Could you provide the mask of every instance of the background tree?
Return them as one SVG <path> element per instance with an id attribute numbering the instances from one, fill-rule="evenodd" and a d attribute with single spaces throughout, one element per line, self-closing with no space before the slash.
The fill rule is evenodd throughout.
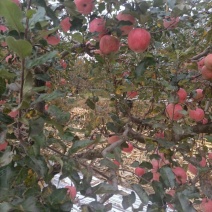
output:
<path id="1" fill-rule="evenodd" d="M 81 210 L 90 211 L 110 211 L 111 205 L 105 202 L 118 192 L 120 166 L 136 176 L 136 180 L 129 186 L 135 191 L 128 195 L 123 195 L 123 209 L 130 208 L 134 211 L 141 211 L 145 204 L 148 211 L 165 211 L 168 205 L 178 211 L 194 211 L 200 206 L 203 211 L 212 211 L 211 149 L 212 115 L 211 116 L 212 78 L 211 44 L 212 34 L 212 1 L 203 2 L 186 0 L 122 1 L 63 0 L 57 1 L 40 0 L 36 1 L 0 0 L 0 105 L 0 189 L 0 211 L 69 211 L 77 201 L 76 195 L 77 191 L 87 197 L 94 198 L 91 203 L 82 206 Z M 61 172 L 60 180 L 68 176 L 74 184 L 58 190 L 51 182 L 54 175 Z M 129 165 L 126 159 L 127 153 L 132 155 L 135 150 L 142 156 Z M 91 186 L 91 180 L 94 175 L 100 176 L 106 181 L 96 186 Z M 86 108 L 86 114 L 81 116 L 74 115 L 72 110 L 76 107 Z M 142 203 L 137 210 L 132 207 L 136 197 L 136 192 Z M 99 202 L 96 198 L 103 193 Z"/>

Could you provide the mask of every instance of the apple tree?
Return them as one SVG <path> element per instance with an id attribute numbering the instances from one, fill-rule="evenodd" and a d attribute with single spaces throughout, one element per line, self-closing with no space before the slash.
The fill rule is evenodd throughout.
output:
<path id="1" fill-rule="evenodd" d="M 86 0 L 0 0 L 0 191 L 0 211 L 70 211 L 74 204 L 79 204 L 82 211 L 111 211 L 112 205 L 106 201 L 116 194 L 123 195 L 122 207 L 134 211 L 141 211 L 145 205 L 148 211 L 165 211 L 168 207 L 178 211 L 190 212 L 200 210 L 207 212 L 212 211 L 212 154 L 211 149 L 212 135 L 212 108 L 211 104 L 212 92 L 212 1 L 188 0 L 122 0 L 118 1 Z M 134 180 L 124 185 L 133 190 L 131 194 L 125 194 L 117 188 L 124 177 L 119 174 L 121 169 L 131 174 Z M 60 180 L 69 177 L 73 183 L 63 188 L 59 188 L 51 182 L 56 173 L 60 173 Z M 86 115 L 78 117 L 70 111 L 75 107 L 86 108 Z M 77 198 L 77 192 L 94 200 L 87 204 L 80 204 L 81 200 Z M 101 177 L 102 183 L 92 187 L 91 181 L 93 176 Z M 141 202 L 140 208 L 134 208 L 133 204 L 138 197 Z"/>

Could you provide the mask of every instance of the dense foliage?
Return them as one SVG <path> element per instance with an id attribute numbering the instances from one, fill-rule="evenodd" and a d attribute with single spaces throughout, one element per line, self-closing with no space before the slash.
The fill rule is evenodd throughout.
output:
<path id="1" fill-rule="evenodd" d="M 136 0 L 104 0 L 61 0 L 57 1 L 43 0 L 0 0 L 0 211 L 69 211 L 77 201 L 76 192 L 80 192 L 84 196 L 93 198 L 93 202 L 81 206 L 81 211 L 108 211 L 113 207 L 105 202 L 115 194 L 120 193 L 123 197 L 123 209 L 130 208 L 134 211 L 142 211 L 143 206 L 148 205 L 147 211 L 165 211 L 168 206 L 179 211 L 191 212 L 200 207 L 203 212 L 212 211 L 212 154 L 210 149 L 212 140 L 212 108 L 211 104 L 212 92 L 212 1 L 188 0 L 154 0 L 150 1 Z M 134 192 L 125 196 L 118 188 L 120 178 L 118 174 L 121 167 L 126 167 L 127 156 L 131 154 L 134 161 L 128 168 L 136 178 L 132 185 L 128 184 Z M 74 184 L 64 188 L 58 188 L 50 182 L 56 173 L 61 173 L 60 180 L 69 177 Z M 75 107 L 82 107 L 88 109 L 83 122 L 81 117 L 75 117 L 70 111 Z M 106 181 L 96 186 L 91 185 L 92 176 L 99 175 Z M 136 209 L 132 207 L 136 197 L 135 192 L 143 203 Z M 138 158 L 133 157 L 134 150 L 142 156 Z"/>

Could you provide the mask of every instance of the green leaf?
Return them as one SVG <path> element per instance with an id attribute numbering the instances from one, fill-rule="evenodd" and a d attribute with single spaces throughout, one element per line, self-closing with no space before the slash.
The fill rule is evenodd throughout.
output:
<path id="1" fill-rule="evenodd" d="M 104 159 L 100 160 L 100 162 L 101 166 L 105 166 L 112 169 L 118 169 L 118 166 L 111 161 L 112 160 L 107 159 Z"/>
<path id="2" fill-rule="evenodd" d="M 160 169 L 160 173 L 164 183 L 165 183 L 166 187 L 169 187 L 174 188 L 175 186 L 175 175 L 173 173 L 171 168 L 169 167 L 164 166 Z"/>
<path id="3" fill-rule="evenodd" d="M 93 99 L 89 98 L 88 98 L 85 103 L 87 104 L 85 105 L 88 105 L 93 111 L 95 108 L 95 102 L 91 100 Z"/>
<path id="4" fill-rule="evenodd" d="M 63 125 L 69 121 L 70 117 L 70 113 L 68 112 L 63 112 L 61 109 L 54 105 L 51 105 L 48 109 L 49 114 L 55 119 L 56 119 L 56 121 L 62 125 Z"/>
<path id="5" fill-rule="evenodd" d="M 31 67 L 37 66 L 41 64 L 43 64 L 50 60 L 56 56 L 58 52 L 57 51 L 53 51 L 49 53 L 47 53 L 45 54 L 40 57 L 36 57 L 36 58 L 32 60 L 28 60 L 26 66 L 28 69 L 33 68 Z"/>
<path id="6" fill-rule="evenodd" d="M 176 0 L 168 0 L 167 2 L 170 9 L 173 9 L 176 3 Z"/>
<path id="7" fill-rule="evenodd" d="M 69 155 L 70 154 L 74 153 L 81 149 L 86 147 L 96 142 L 94 141 L 96 140 L 77 140 L 79 141 L 74 141 L 72 146 L 69 151 Z"/>
<path id="8" fill-rule="evenodd" d="M 12 79 L 17 75 L 14 73 L 12 73 L 6 70 L 0 70 L 0 74 L 1 78 L 6 79 Z"/>
<path id="9" fill-rule="evenodd" d="M 12 160 L 14 155 L 12 151 L 11 152 L 10 148 L 6 148 L 6 150 L 2 153 L 0 152 L 1 153 L 0 156 L 0 167 L 6 166 L 6 165 L 10 164 Z"/>
<path id="10" fill-rule="evenodd" d="M 77 41 L 81 43 L 83 42 L 83 35 L 81 33 L 77 32 L 73 34 L 72 33 L 72 37 L 74 41 Z"/>
<path id="11" fill-rule="evenodd" d="M 30 28 L 34 26 L 37 22 L 45 20 L 45 16 L 46 12 L 44 8 L 39 6 L 38 6 L 35 12 L 31 18 L 30 17 L 29 24 Z"/>
<path id="12" fill-rule="evenodd" d="M 131 192 L 131 194 L 124 196 L 123 195 L 122 205 L 124 209 L 126 209 L 130 207 L 135 202 L 136 198 L 135 193 L 133 192 Z"/>
<path id="13" fill-rule="evenodd" d="M 175 203 L 175 209 L 178 211 L 187 212 L 187 211 L 191 212 L 195 212 L 196 211 L 189 200 L 188 199 L 183 193 L 179 192 L 177 192 L 175 196 L 176 196 L 176 200 L 177 200 Z"/>
<path id="14" fill-rule="evenodd" d="M 2 123 L 9 125 L 7 124 L 12 124 L 14 122 L 13 118 L 12 118 L 9 116 L 5 114 L 0 111 L 0 122 L 4 122 Z"/>
<path id="15" fill-rule="evenodd" d="M 110 193 L 108 194 L 112 193 L 114 194 L 118 192 L 118 191 L 113 185 L 105 183 L 104 181 L 103 183 L 101 183 L 96 186 L 92 187 L 92 191 L 93 190 L 95 194 L 103 194 Z"/>
<path id="16" fill-rule="evenodd" d="M 37 174 L 39 178 L 44 178 L 48 171 L 48 167 L 47 167 L 45 159 L 41 156 L 33 157 L 35 156 L 26 156 L 24 159 L 25 164 L 29 167 L 33 169 Z"/>
<path id="17" fill-rule="evenodd" d="M 44 146 L 46 142 L 46 140 L 43 132 L 44 128 L 44 124 L 45 122 L 43 118 L 40 117 L 36 119 L 29 120 L 29 135 L 31 139 L 35 142 L 37 142 L 35 143 L 40 145 L 38 146 Z"/>
<path id="18" fill-rule="evenodd" d="M 31 104 L 33 105 L 43 101 L 50 101 L 56 99 L 60 97 L 64 97 L 65 93 L 60 92 L 62 91 L 56 90 L 51 93 L 49 94 L 42 94 Z"/>
<path id="19" fill-rule="evenodd" d="M 22 18 L 22 14 L 21 10 L 16 4 L 9 0 L 0 0 L 0 16 L 3 16 L 6 20 L 6 22 L 9 28 L 12 29 L 13 29 L 20 33 L 20 32 L 24 32 L 24 27 L 22 23 L 21 24 Z"/>
<path id="20" fill-rule="evenodd" d="M 36 206 L 37 200 L 35 197 L 29 196 L 31 197 L 29 197 L 22 203 L 21 204 L 21 208 L 24 208 L 22 209 L 28 212 L 40 212 L 40 209 Z"/>
<path id="21" fill-rule="evenodd" d="M 148 195 L 144 189 L 138 184 L 132 184 L 131 186 L 132 188 L 136 193 L 139 197 L 141 201 L 144 205 L 147 205 L 149 201 L 149 199 Z"/>
<path id="22" fill-rule="evenodd" d="M 32 51 L 32 46 L 28 41 L 20 39 L 21 40 L 16 40 L 16 39 L 10 36 L 6 38 L 6 41 L 10 49 L 18 54 L 18 56 L 22 58 L 22 59 L 30 55 L 31 55 Z"/>
<path id="23" fill-rule="evenodd" d="M 140 180 L 140 183 L 144 185 L 144 184 L 148 184 L 151 180 L 153 177 L 153 176 L 152 172 L 148 172 L 143 175 L 142 176 Z"/>
<path id="24" fill-rule="evenodd" d="M 155 194 L 159 195 L 161 198 L 162 200 L 165 194 L 164 187 L 163 189 L 163 184 L 162 183 L 157 181 L 153 181 L 152 184 L 152 186 L 155 192 Z"/>
<path id="25" fill-rule="evenodd" d="M 144 163 L 143 161 L 140 165 L 139 163 L 139 167 L 143 168 L 152 169 L 153 167 L 151 163 L 146 161 Z"/>
<path id="26" fill-rule="evenodd" d="M 4 94 L 6 90 L 6 83 L 4 79 L 0 77 L 0 96 L 1 98 L 2 94 Z"/>
<path id="27" fill-rule="evenodd" d="M 62 188 L 54 190 L 48 198 L 49 201 L 51 205 L 61 204 L 65 202 L 67 197 L 67 189 L 65 188 Z"/>
<path id="28" fill-rule="evenodd" d="M 10 209 L 14 209 L 13 208 L 12 204 L 11 204 L 7 202 L 1 202 L 0 205 L 0 211 L 8 212 L 12 210 Z"/>

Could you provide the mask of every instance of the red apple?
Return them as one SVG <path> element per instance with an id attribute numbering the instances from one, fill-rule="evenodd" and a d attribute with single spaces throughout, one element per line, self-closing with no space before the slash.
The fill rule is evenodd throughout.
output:
<path id="1" fill-rule="evenodd" d="M 0 151 L 5 150 L 8 145 L 8 142 L 5 141 L 4 143 L 0 143 Z"/>
<path id="2" fill-rule="evenodd" d="M 176 28 L 179 21 L 179 17 L 174 18 L 176 17 L 170 17 L 172 18 L 168 17 L 165 19 L 163 19 L 163 24 L 164 28 L 168 29 L 172 29 Z"/>
<path id="3" fill-rule="evenodd" d="M 184 103 L 186 101 L 187 97 L 187 92 L 182 88 L 180 88 L 177 93 L 179 99 L 179 103 Z"/>
<path id="4" fill-rule="evenodd" d="M 89 24 L 89 30 L 91 33 L 95 33 L 95 32 L 99 33 L 99 38 L 101 38 L 106 32 L 105 24 L 105 20 L 102 18 L 96 18 L 92 20 Z"/>
<path id="5" fill-rule="evenodd" d="M 3 33 L 9 29 L 5 26 L 3 25 L 0 25 L 0 32 L 4 32 Z"/>
<path id="6" fill-rule="evenodd" d="M 202 58 L 201 60 L 197 62 L 198 68 L 198 70 L 202 70 L 203 66 L 205 65 L 204 62 L 205 58 Z"/>
<path id="7" fill-rule="evenodd" d="M 211 212 L 212 210 L 212 200 L 210 199 L 204 198 L 203 197 L 202 202 L 200 206 L 200 208 L 201 208 L 203 212 Z"/>
<path id="8" fill-rule="evenodd" d="M 203 89 L 197 89 L 193 92 L 191 93 L 193 93 L 192 98 L 196 101 L 201 101 L 202 100 L 204 96 Z"/>
<path id="9" fill-rule="evenodd" d="M 17 117 L 18 113 L 18 110 L 14 110 L 12 111 L 8 114 L 8 115 L 13 118 Z"/>
<path id="10" fill-rule="evenodd" d="M 127 94 L 127 98 L 131 98 L 129 99 L 135 98 L 138 94 L 138 92 L 136 91 L 128 91 Z"/>
<path id="11" fill-rule="evenodd" d="M 186 183 L 187 179 L 187 175 L 184 169 L 180 167 L 175 167 L 177 168 L 173 168 L 172 170 L 176 177 L 176 181 L 180 184 L 182 184 Z"/>
<path id="12" fill-rule="evenodd" d="M 212 79 L 212 70 L 210 70 L 205 66 L 204 65 L 201 71 L 201 72 L 203 79 L 205 79 L 211 81 Z"/>
<path id="13" fill-rule="evenodd" d="M 67 186 L 64 188 L 67 188 L 67 193 L 72 201 L 73 200 L 76 198 L 77 190 L 76 192 L 76 187 L 72 186 Z"/>
<path id="14" fill-rule="evenodd" d="M 158 181 L 159 183 L 160 173 L 158 172 L 153 171 L 155 170 L 150 171 L 154 174 L 153 175 L 152 181 Z"/>
<path id="15" fill-rule="evenodd" d="M 212 160 L 212 152 L 208 153 L 208 159 L 211 160 Z"/>
<path id="16" fill-rule="evenodd" d="M 132 25 L 127 25 L 123 26 L 120 28 L 122 32 L 122 35 L 128 35 L 129 33 L 133 28 L 133 24 L 135 23 L 135 19 L 132 15 L 123 13 L 124 12 L 120 12 L 117 16 L 116 18 L 120 21 L 128 21 L 132 23 Z"/>
<path id="17" fill-rule="evenodd" d="M 202 123 L 203 124 L 207 124 L 208 123 L 208 119 L 207 118 L 203 118 Z"/>
<path id="18" fill-rule="evenodd" d="M 93 10 L 94 8 L 94 1 L 92 0 L 74 0 L 74 2 L 79 13 L 86 15 L 90 14 Z"/>
<path id="19" fill-rule="evenodd" d="M 120 163 L 116 160 L 114 160 L 113 163 L 119 167 L 120 165 Z"/>
<path id="20" fill-rule="evenodd" d="M 46 81 L 45 86 L 49 88 L 53 87 L 52 86 L 51 81 Z"/>
<path id="21" fill-rule="evenodd" d="M 6 102 L 6 100 L 0 100 L 0 105 L 4 105 Z"/>
<path id="22" fill-rule="evenodd" d="M 63 31 L 65 32 L 69 31 L 71 26 L 70 19 L 71 18 L 67 17 L 63 19 L 60 23 L 60 25 Z"/>
<path id="23" fill-rule="evenodd" d="M 60 43 L 60 37 L 56 35 L 57 36 L 51 36 L 53 35 L 49 36 L 46 36 L 45 38 L 48 44 L 55 46 L 56 45 Z"/>
<path id="24" fill-rule="evenodd" d="M 123 151 L 127 153 L 131 153 L 132 152 L 134 147 L 133 146 L 131 143 L 126 144 L 129 146 L 126 148 L 122 148 L 122 152 Z"/>
<path id="25" fill-rule="evenodd" d="M 151 37 L 150 33 L 144 29 L 140 28 L 136 28 L 136 29 L 131 30 L 128 35 L 128 45 L 130 49 L 138 53 L 143 52 L 147 49 L 150 43 Z"/>
<path id="26" fill-rule="evenodd" d="M 189 110 L 189 117 L 197 122 L 200 121 L 202 121 L 205 115 L 204 111 L 200 108 L 196 108 L 196 110 Z"/>
<path id="27" fill-rule="evenodd" d="M 65 70 L 67 67 L 67 62 L 66 64 L 65 60 L 60 60 L 60 64 Z"/>
<path id="28" fill-rule="evenodd" d="M 45 110 L 48 111 L 49 105 L 47 104 L 45 104 Z"/>
<path id="29" fill-rule="evenodd" d="M 62 78 L 60 80 L 60 85 L 66 85 L 67 81 L 66 83 L 66 79 Z"/>
<path id="30" fill-rule="evenodd" d="M 212 54 L 208 54 L 205 58 L 204 63 L 207 68 L 208 69 L 212 71 Z"/>
<path id="31" fill-rule="evenodd" d="M 189 162 L 188 166 L 188 170 L 193 174 L 196 175 L 197 173 L 197 168 L 191 164 Z"/>
<path id="32" fill-rule="evenodd" d="M 114 52 L 114 53 L 118 51 L 119 49 L 119 44 L 120 46 L 119 40 L 115 37 L 111 35 L 104 35 L 100 40 L 100 49 L 101 53 L 106 55 L 111 53 Z"/>
<path id="33" fill-rule="evenodd" d="M 201 167 L 205 167 L 207 163 L 206 162 L 206 158 L 202 157 L 202 159 L 199 164 L 200 164 Z"/>
<path id="34" fill-rule="evenodd" d="M 121 139 L 119 137 L 119 136 L 114 135 L 114 136 L 109 137 L 108 139 L 108 143 L 111 144 L 116 142 Z"/>
<path id="35" fill-rule="evenodd" d="M 168 191 L 167 194 L 171 195 L 173 198 L 175 194 L 175 190 L 172 189 Z M 168 205 L 171 209 L 175 209 L 174 208 L 173 204 L 168 203 Z"/>
<path id="36" fill-rule="evenodd" d="M 155 134 L 155 138 L 164 138 L 165 136 L 164 137 L 164 132 L 158 132 L 156 133 Z"/>
<path id="37" fill-rule="evenodd" d="M 139 177 L 140 177 L 145 173 L 145 169 L 144 168 L 136 167 L 135 170 L 135 174 Z"/>
<path id="38" fill-rule="evenodd" d="M 166 113 L 168 117 L 172 120 L 178 120 L 182 118 L 183 116 L 184 115 L 180 113 L 183 109 L 181 105 L 179 104 L 175 104 L 171 103 L 167 105 L 166 109 Z"/>

